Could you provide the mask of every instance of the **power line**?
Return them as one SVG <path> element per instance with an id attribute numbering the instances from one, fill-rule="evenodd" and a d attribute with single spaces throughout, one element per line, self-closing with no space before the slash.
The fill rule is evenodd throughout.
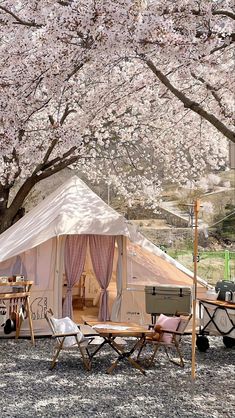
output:
<path id="1" fill-rule="evenodd" d="M 234 214 L 235 214 L 235 211 L 231 212 L 231 213 L 227 215 L 223 218 L 211 225 L 207 226 L 207 228 L 210 228 L 216 225 L 226 219 Z"/>

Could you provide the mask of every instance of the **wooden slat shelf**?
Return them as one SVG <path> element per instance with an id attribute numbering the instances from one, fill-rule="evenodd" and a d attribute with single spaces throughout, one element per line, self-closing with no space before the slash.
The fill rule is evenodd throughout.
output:
<path id="1" fill-rule="evenodd" d="M 30 292 L 11 292 L 7 293 L 0 293 L 0 299 L 14 299 L 19 298 L 17 299 L 22 298 L 28 296 L 30 296 Z"/>
<path id="2" fill-rule="evenodd" d="M 25 308 L 29 322 L 30 331 L 31 337 L 31 341 L 33 345 L 35 344 L 33 327 L 30 306 L 29 302 L 30 296 L 30 290 L 33 283 L 33 281 L 28 281 L 24 280 L 26 281 L 4 282 L 0 282 L 0 286 L 5 286 L 3 287 L 8 288 L 8 291 L 0 293 L 0 300 L 8 300 L 11 304 L 11 300 L 15 301 L 21 299 L 20 303 L 23 303 L 25 306 Z M 19 337 L 21 325 L 22 325 L 22 322 L 20 322 L 17 327 L 16 332 L 15 338 L 17 339 Z M 24 288 L 24 290 L 19 292 L 13 291 L 12 287 L 20 287 Z"/>
<path id="3" fill-rule="evenodd" d="M 18 281 L 4 282 L 0 281 L 0 286 L 5 286 L 3 287 L 10 286 L 33 286 L 31 285 L 35 282 L 31 281 Z"/>

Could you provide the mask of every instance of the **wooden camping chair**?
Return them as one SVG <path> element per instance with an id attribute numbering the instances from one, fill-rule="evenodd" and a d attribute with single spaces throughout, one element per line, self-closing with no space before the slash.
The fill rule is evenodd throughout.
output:
<path id="1" fill-rule="evenodd" d="M 181 341 L 187 327 L 193 315 L 184 315 L 180 314 L 182 315 L 177 315 L 181 318 L 176 331 L 171 330 L 162 328 L 160 332 L 160 337 L 158 341 L 153 339 L 151 336 L 146 338 L 144 342 L 141 346 L 138 353 L 137 357 L 137 361 L 138 360 L 143 349 L 146 345 L 150 344 L 153 348 L 153 352 L 147 364 L 149 366 L 151 366 L 160 347 L 163 347 L 169 361 L 181 367 L 184 367 L 184 362 L 182 353 L 180 349 Z M 176 351 L 178 355 L 179 359 L 178 361 L 174 360 L 169 354 L 169 350 L 173 350 L 177 350 Z M 162 341 L 163 333 L 171 334 L 171 338 L 169 342 Z"/>
<path id="2" fill-rule="evenodd" d="M 83 365 L 86 370 L 91 370 L 91 363 L 89 353 L 87 347 L 90 341 L 90 338 L 86 338 L 79 329 L 73 321 L 69 317 L 58 319 L 55 318 L 51 309 L 49 309 L 45 314 L 46 319 L 52 332 L 52 337 L 55 341 L 53 358 L 51 362 L 50 370 L 52 370 L 55 366 L 59 355 L 62 350 L 74 349 L 78 349 L 82 357 Z M 62 332 L 58 331 L 58 324 L 62 329 L 66 330 Z M 86 354 L 88 355 L 88 359 L 86 358 Z M 66 328 L 71 329 L 67 331 Z"/>

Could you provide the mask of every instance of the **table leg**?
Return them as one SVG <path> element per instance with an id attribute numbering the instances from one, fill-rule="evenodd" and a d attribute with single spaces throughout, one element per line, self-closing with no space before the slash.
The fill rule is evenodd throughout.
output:
<path id="1" fill-rule="evenodd" d="M 130 350 L 126 352 L 125 351 L 122 347 L 118 346 L 117 345 L 114 340 L 114 338 L 110 338 L 106 340 L 112 348 L 118 353 L 118 357 L 116 361 L 112 363 L 112 364 L 107 370 L 107 372 L 111 374 L 117 365 L 119 361 L 125 359 L 134 367 L 139 370 L 145 375 L 145 371 L 131 356 L 134 352 L 139 344 L 143 342 L 144 338 L 145 337 L 141 337 L 134 345 L 131 350 Z"/>
<path id="2" fill-rule="evenodd" d="M 91 360 L 103 346 L 104 345 L 108 342 L 107 341 L 104 337 L 101 338 L 104 338 L 104 341 L 98 346 L 96 350 L 92 353 L 89 352 L 89 356 Z"/>

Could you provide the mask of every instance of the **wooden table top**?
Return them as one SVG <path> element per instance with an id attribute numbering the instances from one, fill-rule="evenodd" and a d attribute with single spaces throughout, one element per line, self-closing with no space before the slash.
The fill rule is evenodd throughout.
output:
<path id="1" fill-rule="evenodd" d="M 235 309 L 235 303 L 226 301 L 218 300 L 203 299 L 199 299 L 199 303 L 200 302 L 204 303 L 203 302 L 207 303 L 220 307 Z"/>
<path id="2" fill-rule="evenodd" d="M 125 337 L 130 336 L 138 337 L 144 335 L 152 335 L 152 330 L 150 330 L 145 327 L 138 324 L 126 322 L 114 322 L 108 321 L 104 322 L 98 321 L 87 321 L 86 324 L 94 328 L 99 334 L 100 335 L 107 336 L 111 334 L 113 335 Z"/>

